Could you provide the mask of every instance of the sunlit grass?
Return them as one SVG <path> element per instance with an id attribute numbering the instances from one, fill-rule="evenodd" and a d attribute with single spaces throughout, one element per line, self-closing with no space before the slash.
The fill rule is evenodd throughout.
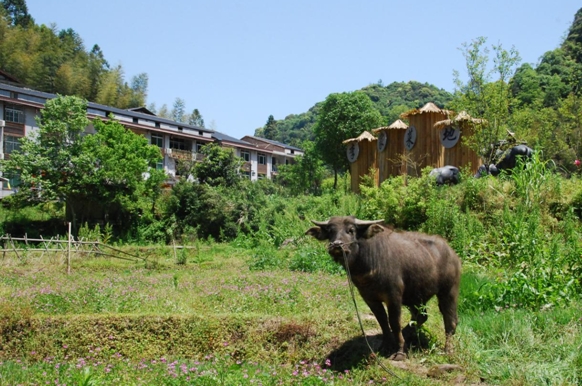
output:
<path id="1" fill-rule="evenodd" d="M 363 341 L 345 275 L 320 272 L 306 273 L 285 269 L 249 270 L 254 251 L 237 248 L 231 245 L 209 243 L 192 250 L 185 264 L 177 264 L 170 249 L 162 247 L 146 261 L 132 262 L 103 257 L 73 256 L 71 275 L 67 274 L 63 256 L 30 256 L 26 261 L 10 255 L 0 259 L 0 384 L 109 384 L 138 385 L 155 384 L 248 385 L 391 384 L 422 385 L 438 382 L 426 375 L 429 369 L 444 362 L 460 365 L 462 369 L 442 376 L 440 382 L 484 382 L 488 384 L 580 384 L 582 361 L 582 343 L 580 303 L 568 307 L 529 311 L 512 308 L 484 311 L 465 303 L 489 279 L 477 265 L 465 264 L 460 297 L 460 322 L 455 339 L 455 355 L 443 355 L 444 334 L 442 320 L 435 299 L 428 304 L 429 318 L 424 328 L 429 345 L 420 351 L 411 351 L 403 368 L 395 367 L 385 358 L 380 359 L 398 378 L 388 373 L 371 360 Z M 379 328 L 368 308 L 356 293 L 359 312 L 373 346 L 377 347 Z M 288 258 L 295 252 L 281 251 L 277 257 Z M 403 324 L 409 320 L 405 312 Z"/>

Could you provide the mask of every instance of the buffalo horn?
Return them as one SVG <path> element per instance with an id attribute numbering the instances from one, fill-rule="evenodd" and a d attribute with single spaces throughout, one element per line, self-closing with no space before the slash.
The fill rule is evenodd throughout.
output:
<path id="1" fill-rule="evenodd" d="M 357 219 L 356 218 L 355 223 L 357 226 L 369 226 L 375 224 L 383 223 L 385 221 L 383 220 L 371 220 L 367 221 Z"/>
<path id="2" fill-rule="evenodd" d="M 311 221 L 311 222 L 320 227 L 327 226 L 329 222 L 329 220 L 323 222 L 312 220 Z"/>

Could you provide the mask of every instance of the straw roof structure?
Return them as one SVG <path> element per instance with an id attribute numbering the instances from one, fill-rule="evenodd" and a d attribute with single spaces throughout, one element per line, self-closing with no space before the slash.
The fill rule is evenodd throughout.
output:
<path id="1" fill-rule="evenodd" d="M 342 144 L 347 144 L 353 142 L 360 142 L 364 140 L 370 141 L 374 141 L 378 139 L 377 138 L 367 131 L 364 131 L 361 135 L 356 138 L 354 138 L 348 139 L 343 141 Z"/>
<path id="2" fill-rule="evenodd" d="M 403 118 L 407 118 L 414 115 L 430 113 L 440 113 L 448 115 L 452 115 L 454 113 L 453 112 L 449 110 L 441 109 L 431 102 L 426 103 L 422 108 L 418 109 L 414 109 L 407 112 L 401 114 L 400 117 Z"/>
<path id="3" fill-rule="evenodd" d="M 469 115 L 466 111 L 461 111 L 456 117 L 452 119 L 448 119 L 436 122 L 433 127 L 436 129 L 440 129 L 451 126 L 460 124 L 461 123 L 468 122 L 472 124 L 482 124 L 488 122 L 484 119 L 474 118 Z"/>
<path id="4" fill-rule="evenodd" d="M 408 125 L 398 118 L 396 121 L 394 121 L 391 125 L 387 126 L 380 127 L 372 130 L 372 132 L 376 134 L 380 132 L 380 131 L 387 130 L 404 129 L 404 130 L 408 128 Z"/>

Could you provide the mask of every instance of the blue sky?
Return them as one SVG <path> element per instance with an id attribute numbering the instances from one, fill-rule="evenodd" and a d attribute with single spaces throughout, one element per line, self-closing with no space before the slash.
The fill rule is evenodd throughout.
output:
<path id="1" fill-rule="evenodd" d="M 451 92 L 454 90 L 453 71 L 458 70 L 462 79 L 466 74 L 465 61 L 459 48 L 480 36 L 487 37 L 487 46 L 500 43 L 505 49 L 516 47 L 524 63 L 536 64 L 543 54 L 558 47 L 582 4 L 572 0 L 491 0 L 487 1 L 325 0 L 101 0 L 93 2 L 78 0 L 27 0 L 28 10 L 38 24 L 56 24 L 58 30 L 72 28 L 81 36 L 88 51 L 97 43 L 111 65 L 122 64 L 127 82 L 135 75 L 145 72 L 149 75 L 148 105 L 153 102 L 158 109 L 164 104 L 171 108 L 177 96 L 185 101 L 187 113 L 199 108 L 207 127 L 238 138 L 250 134 L 266 123 L 269 114 L 278 120 L 292 114 L 303 113 L 332 93 L 354 91 L 380 80 L 384 83 L 416 81 L 427 82 Z"/>

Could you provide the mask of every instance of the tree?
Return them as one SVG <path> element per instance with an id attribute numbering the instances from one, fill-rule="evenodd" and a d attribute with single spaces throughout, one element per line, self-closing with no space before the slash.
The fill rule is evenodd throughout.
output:
<path id="1" fill-rule="evenodd" d="M 468 79 L 466 83 L 461 80 L 458 71 L 454 71 L 456 89 L 451 106 L 458 111 L 465 111 L 473 117 L 485 119 L 487 123 L 481 126 L 469 140 L 468 145 L 480 155 L 486 165 L 494 161 L 495 153 L 491 145 L 499 141 L 509 128 L 511 97 L 509 81 L 520 60 L 518 52 L 513 48 L 509 51 L 504 50 L 501 45 L 493 45 L 492 48 L 494 53 L 493 68 L 489 69 L 489 49 L 485 46 L 486 38 L 480 37 L 469 43 L 464 43 L 461 50 L 466 60 Z M 492 75 L 496 75 L 496 79 L 491 81 Z"/>
<path id="2" fill-rule="evenodd" d="M 167 105 L 165 104 L 163 104 L 160 108 L 158 112 L 157 111 L 157 116 L 169 119 L 172 117 Z"/>
<path id="3" fill-rule="evenodd" d="M 270 115 L 264 127 L 263 134 L 266 139 L 274 140 L 278 137 L 278 133 L 277 122 L 274 118 L 273 115 Z"/>
<path id="4" fill-rule="evenodd" d="M 161 156 L 158 147 L 149 144 L 146 138 L 133 133 L 114 120 L 104 121 L 96 120 L 92 123 L 97 133 L 90 135 L 82 135 L 90 122 L 87 118 L 87 102 L 77 97 L 69 96 L 60 96 L 46 102 L 45 107 L 41 112 L 38 135 L 22 138 L 20 149 L 13 152 L 5 167 L 9 173 L 19 174 L 21 180 L 20 191 L 13 197 L 22 203 L 32 203 L 54 201 L 65 203 L 67 208 L 67 217 L 76 229 L 80 222 L 105 219 L 118 226 L 118 230 L 126 230 L 127 226 L 134 223 L 160 192 L 160 183 L 165 178 L 164 173 L 155 169 L 155 164 Z"/>
<path id="5" fill-rule="evenodd" d="M 180 98 L 176 98 L 174 102 L 173 107 L 171 114 L 172 119 L 176 122 L 185 122 L 185 102 L 184 100 Z"/>
<path id="6" fill-rule="evenodd" d="M 357 91 L 350 93 L 332 94 L 327 97 L 322 107 L 314 128 L 315 138 L 315 149 L 334 172 L 334 190 L 337 186 L 337 176 L 340 171 L 347 169 L 348 165 L 346 154 L 346 149 L 342 142 L 347 139 L 356 137 L 365 131 L 381 126 L 383 120 L 381 114 L 375 108 L 369 97 L 362 92 Z"/>
<path id="7" fill-rule="evenodd" d="M 132 92 L 131 99 L 130 103 L 131 107 L 141 107 L 145 105 L 147 98 L 148 84 L 149 78 L 147 73 L 142 73 L 132 78 L 131 87 Z"/>
<path id="8" fill-rule="evenodd" d="M 95 102 L 102 83 L 102 79 L 104 75 L 109 69 L 109 63 L 105 60 L 103 52 L 96 43 L 89 54 L 88 61 L 88 68 L 87 66 L 89 80 L 90 84 L 90 88 L 89 92 L 88 99 Z"/>
<path id="9" fill-rule="evenodd" d="M 28 12 L 27 6 L 25 0 L 2 0 L 1 3 L 7 14 L 11 22 L 15 26 L 20 26 L 25 28 L 34 25 L 34 20 Z"/>
<path id="10" fill-rule="evenodd" d="M 205 126 L 204 120 L 198 109 L 194 109 L 192 113 L 189 117 L 189 119 L 188 124 L 204 128 Z"/>
<path id="11" fill-rule="evenodd" d="M 229 187 L 236 186 L 240 180 L 240 169 L 244 161 L 235 155 L 233 149 L 227 148 L 223 148 L 217 144 L 210 144 L 203 147 L 201 152 L 204 156 L 202 162 L 196 164 L 194 168 L 194 173 L 200 183 L 207 184 L 211 186 L 217 186 L 221 185 Z"/>
<path id="12" fill-rule="evenodd" d="M 320 193 L 321 187 L 321 183 L 325 174 L 325 167 L 323 163 L 315 149 L 315 144 L 311 141 L 306 141 L 301 145 L 304 151 L 304 155 L 296 157 L 295 162 L 287 165 L 281 165 L 279 168 L 280 175 L 278 179 L 290 189 L 293 194 L 316 194 Z"/>

